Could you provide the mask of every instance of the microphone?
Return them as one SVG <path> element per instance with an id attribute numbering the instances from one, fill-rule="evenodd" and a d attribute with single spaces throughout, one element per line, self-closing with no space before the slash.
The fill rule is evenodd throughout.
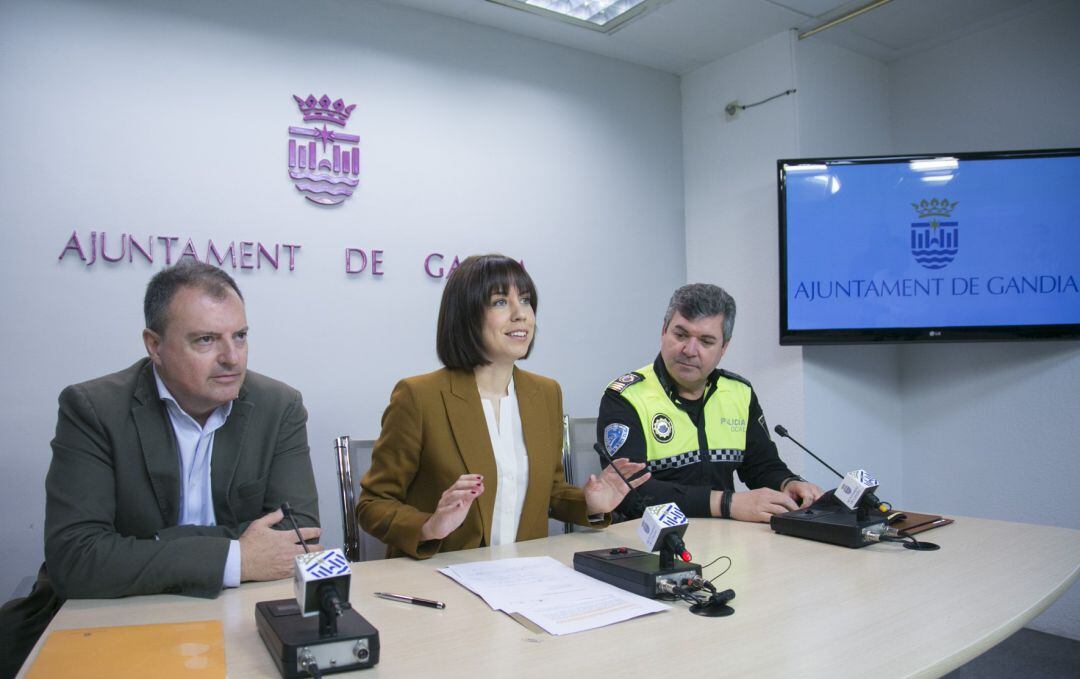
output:
<path id="1" fill-rule="evenodd" d="M 864 499 L 874 506 L 882 504 L 872 492 L 878 488 L 878 482 L 873 476 L 864 470 L 858 470 L 847 473 L 833 495 L 850 509 L 856 510 Z"/>
<path id="2" fill-rule="evenodd" d="M 298 542 L 303 548 L 305 553 L 310 553 L 307 544 L 303 538 L 295 518 L 293 510 L 288 502 L 285 502 L 279 505 L 285 519 L 289 521 L 298 538 Z"/>
<path id="3" fill-rule="evenodd" d="M 692 556 L 686 549 L 685 544 L 677 533 L 668 533 L 665 537 L 665 545 L 674 552 L 685 562 L 691 562 Z"/>
<path id="4" fill-rule="evenodd" d="M 629 481 L 614 464 L 614 459 L 604 446 L 598 442 L 593 445 L 594 450 L 607 462 L 624 482 L 628 488 L 630 493 L 634 498 L 634 503 L 633 512 L 643 514 L 646 506 L 651 498 L 644 495 L 631 485 Z"/>
<path id="5" fill-rule="evenodd" d="M 351 606 L 348 602 L 351 579 L 351 570 L 341 549 L 336 548 L 317 553 L 311 553 L 302 537 L 291 506 L 286 501 L 280 507 L 284 515 L 290 522 L 305 553 L 295 557 L 294 592 L 303 617 L 315 616 L 321 613 L 332 614 L 334 618 L 340 617 Z"/>
<path id="6" fill-rule="evenodd" d="M 295 556 L 294 593 L 302 615 L 306 617 L 317 615 L 322 611 L 338 617 L 351 606 L 348 602 L 351 579 L 351 570 L 342 550 L 338 547 L 320 552 L 303 554 Z"/>
<path id="7" fill-rule="evenodd" d="M 784 426 L 778 424 L 774 426 L 775 433 L 790 440 L 816 460 L 843 480 L 834 495 L 850 509 L 855 510 L 863 500 L 869 506 L 883 513 L 887 513 L 892 506 L 880 500 L 873 492 L 878 486 L 876 479 L 864 470 L 857 470 L 846 475 L 841 474 L 827 463 L 790 435 Z M 848 502 L 853 496 L 855 501 Z"/>
<path id="8" fill-rule="evenodd" d="M 640 493 L 618 469 L 614 464 L 614 457 L 598 442 L 593 445 L 595 451 L 603 457 L 625 483 L 635 498 L 635 512 L 640 508 L 642 515 L 642 521 L 638 529 L 639 536 L 649 551 L 662 551 L 662 562 L 666 563 L 667 558 L 663 554 L 666 550 L 676 554 L 685 562 L 690 562 L 692 558 L 681 538 L 688 525 L 688 520 L 676 503 L 669 503 L 646 507 L 647 497 Z"/>
<path id="9" fill-rule="evenodd" d="M 774 428 L 775 433 L 792 441 L 799 447 L 843 480 L 844 475 L 840 473 L 794 438 L 790 436 L 786 428 L 778 424 Z"/>
<path id="10" fill-rule="evenodd" d="M 342 549 L 336 548 L 320 552 L 309 552 L 287 502 L 281 506 L 283 514 L 290 521 L 305 552 L 294 557 L 294 600 L 284 599 L 256 603 L 255 615 L 258 632 L 283 678 L 298 677 L 302 669 L 315 678 L 323 672 L 344 671 L 368 668 L 378 663 L 380 648 L 378 632 L 371 624 L 353 609 L 349 602 L 351 569 Z M 317 621 L 308 618 L 318 615 Z"/>
<path id="11" fill-rule="evenodd" d="M 681 578 L 701 576 L 701 566 L 690 562 L 691 557 L 682 539 L 688 524 L 687 518 L 674 502 L 640 509 L 646 504 L 646 497 L 635 489 L 614 463 L 613 457 L 605 447 L 596 442 L 594 448 L 601 458 L 607 461 L 627 486 L 636 504 L 634 511 L 640 511 L 642 518 L 637 530 L 648 551 L 618 547 L 576 552 L 572 558 L 575 570 L 615 586 L 645 597 L 655 597 L 673 593 L 666 588 L 666 583 L 675 583 Z M 683 563 L 676 564 L 676 553 Z M 651 553 L 658 550 L 659 554 Z"/>
<path id="12" fill-rule="evenodd" d="M 688 519 L 675 503 L 668 503 L 647 507 L 638 528 L 638 534 L 648 551 L 668 550 L 677 555 L 685 562 L 689 562 L 693 558 L 686 549 L 682 538 L 688 526 Z"/>

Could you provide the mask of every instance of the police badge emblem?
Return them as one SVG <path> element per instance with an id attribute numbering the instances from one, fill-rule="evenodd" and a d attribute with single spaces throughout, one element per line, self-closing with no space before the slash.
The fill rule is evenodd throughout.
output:
<path id="1" fill-rule="evenodd" d="M 661 412 L 655 416 L 652 421 L 652 433 L 655 439 L 661 443 L 665 443 L 671 440 L 673 436 L 673 424 L 670 418 Z"/>

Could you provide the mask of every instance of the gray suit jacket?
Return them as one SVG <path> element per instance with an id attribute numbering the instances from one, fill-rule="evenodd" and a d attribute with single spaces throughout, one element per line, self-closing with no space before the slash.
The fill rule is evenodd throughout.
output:
<path id="1" fill-rule="evenodd" d="M 180 506 L 180 462 L 174 435 L 163 402 L 159 399 L 149 359 L 143 359 L 126 370 L 66 388 L 61 394 L 52 461 L 46 480 L 45 555 L 48 575 L 57 593 L 64 598 L 104 598 L 165 592 L 210 597 L 220 592 L 230 539 L 238 538 L 251 521 L 289 501 L 301 526 L 318 526 L 318 504 L 306 433 L 307 414 L 299 392 L 282 383 L 249 371 L 225 425 L 215 432 L 210 478 L 217 526 L 177 526 Z"/>

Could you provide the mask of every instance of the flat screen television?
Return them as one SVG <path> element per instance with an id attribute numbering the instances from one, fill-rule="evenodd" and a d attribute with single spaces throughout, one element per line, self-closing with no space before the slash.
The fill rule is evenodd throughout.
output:
<path id="1" fill-rule="evenodd" d="M 787 159 L 777 161 L 779 198 L 779 235 L 780 343 L 786 345 L 927 341 L 952 341 L 1080 338 L 1080 149 L 867 157 Z"/>

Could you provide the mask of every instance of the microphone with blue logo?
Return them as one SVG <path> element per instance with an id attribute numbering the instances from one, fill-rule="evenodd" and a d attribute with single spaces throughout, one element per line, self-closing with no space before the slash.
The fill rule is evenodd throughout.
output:
<path id="1" fill-rule="evenodd" d="M 649 552 L 660 551 L 660 568 L 672 568 L 674 564 L 674 556 L 678 555 L 683 561 L 689 563 L 692 557 L 686 548 L 682 538 L 688 526 L 688 519 L 676 503 L 672 502 L 646 507 L 648 498 L 635 489 L 614 465 L 613 455 L 628 439 L 629 427 L 620 423 L 612 423 L 604 428 L 604 445 L 595 444 L 594 448 L 612 467 L 628 487 L 629 491 L 642 514 L 642 519 L 637 532 Z"/>
<path id="2" fill-rule="evenodd" d="M 348 602 L 351 579 L 351 570 L 343 552 L 339 547 L 319 552 L 302 554 L 295 557 L 294 591 L 302 616 L 307 617 L 324 614 L 324 618 L 320 620 L 320 634 L 331 634 L 338 618 L 352 607 Z"/>
<path id="3" fill-rule="evenodd" d="M 638 534 L 648 551 L 660 551 L 660 568 L 672 568 L 674 564 L 674 556 L 678 555 L 684 562 L 690 562 L 692 557 L 686 548 L 682 538 L 688 526 L 688 519 L 676 504 L 670 502 L 664 504 L 647 507 L 638 528 Z"/>
<path id="4" fill-rule="evenodd" d="M 285 503 L 281 508 L 286 519 L 290 521 L 306 553 L 295 556 L 294 571 L 294 599 L 257 602 L 255 616 L 259 633 L 283 678 L 290 679 L 368 668 L 378 663 L 380 647 L 378 631 L 351 607 L 349 596 L 352 575 L 348 560 L 340 548 L 310 553 L 303 540 L 290 507 Z"/>
<path id="5" fill-rule="evenodd" d="M 701 565 L 690 562 L 691 556 L 682 540 L 688 526 L 687 517 L 674 502 L 645 507 L 646 499 L 613 464 L 613 454 L 625 443 L 629 429 L 625 424 L 611 423 L 604 429 L 604 444 L 597 443 L 593 447 L 601 457 L 607 461 L 626 484 L 637 505 L 643 507 L 642 518 L 637 531 L 648 551 L 619 547 L 578 552 L 574 554 L 573 564 L 575 570 L 633 593 L 652 598 L 672 595 L 674 587 L 683 582 L 695 582 L 701 578 Z M 676 554 L 682 560 L 677 563 L 675 559 Z"/>
<path id="6" fill-rule="evenodd" d="M 889 527 L 887 513 L 892 510 L 892 505 L 881 500 L 875 493 L 879 486 L 877 479 L 865 470 L 859 469 L 843 475 L 791 436 L 783 426 L 777 424 L 773 429 L 777 434 L 790 440 L 839 477 L 841 481 L 837 488 L 827 492 L 809 506 L 782 514 L 774 515 L 770 518 L 770 526 L 777 533 L 854 548 L 859 548 L 881 542 L 903 542 L 906 549 L 921 551 L 931 551 L 939 548 L 937 544 L 918 541 L 911 535 Z"/>

